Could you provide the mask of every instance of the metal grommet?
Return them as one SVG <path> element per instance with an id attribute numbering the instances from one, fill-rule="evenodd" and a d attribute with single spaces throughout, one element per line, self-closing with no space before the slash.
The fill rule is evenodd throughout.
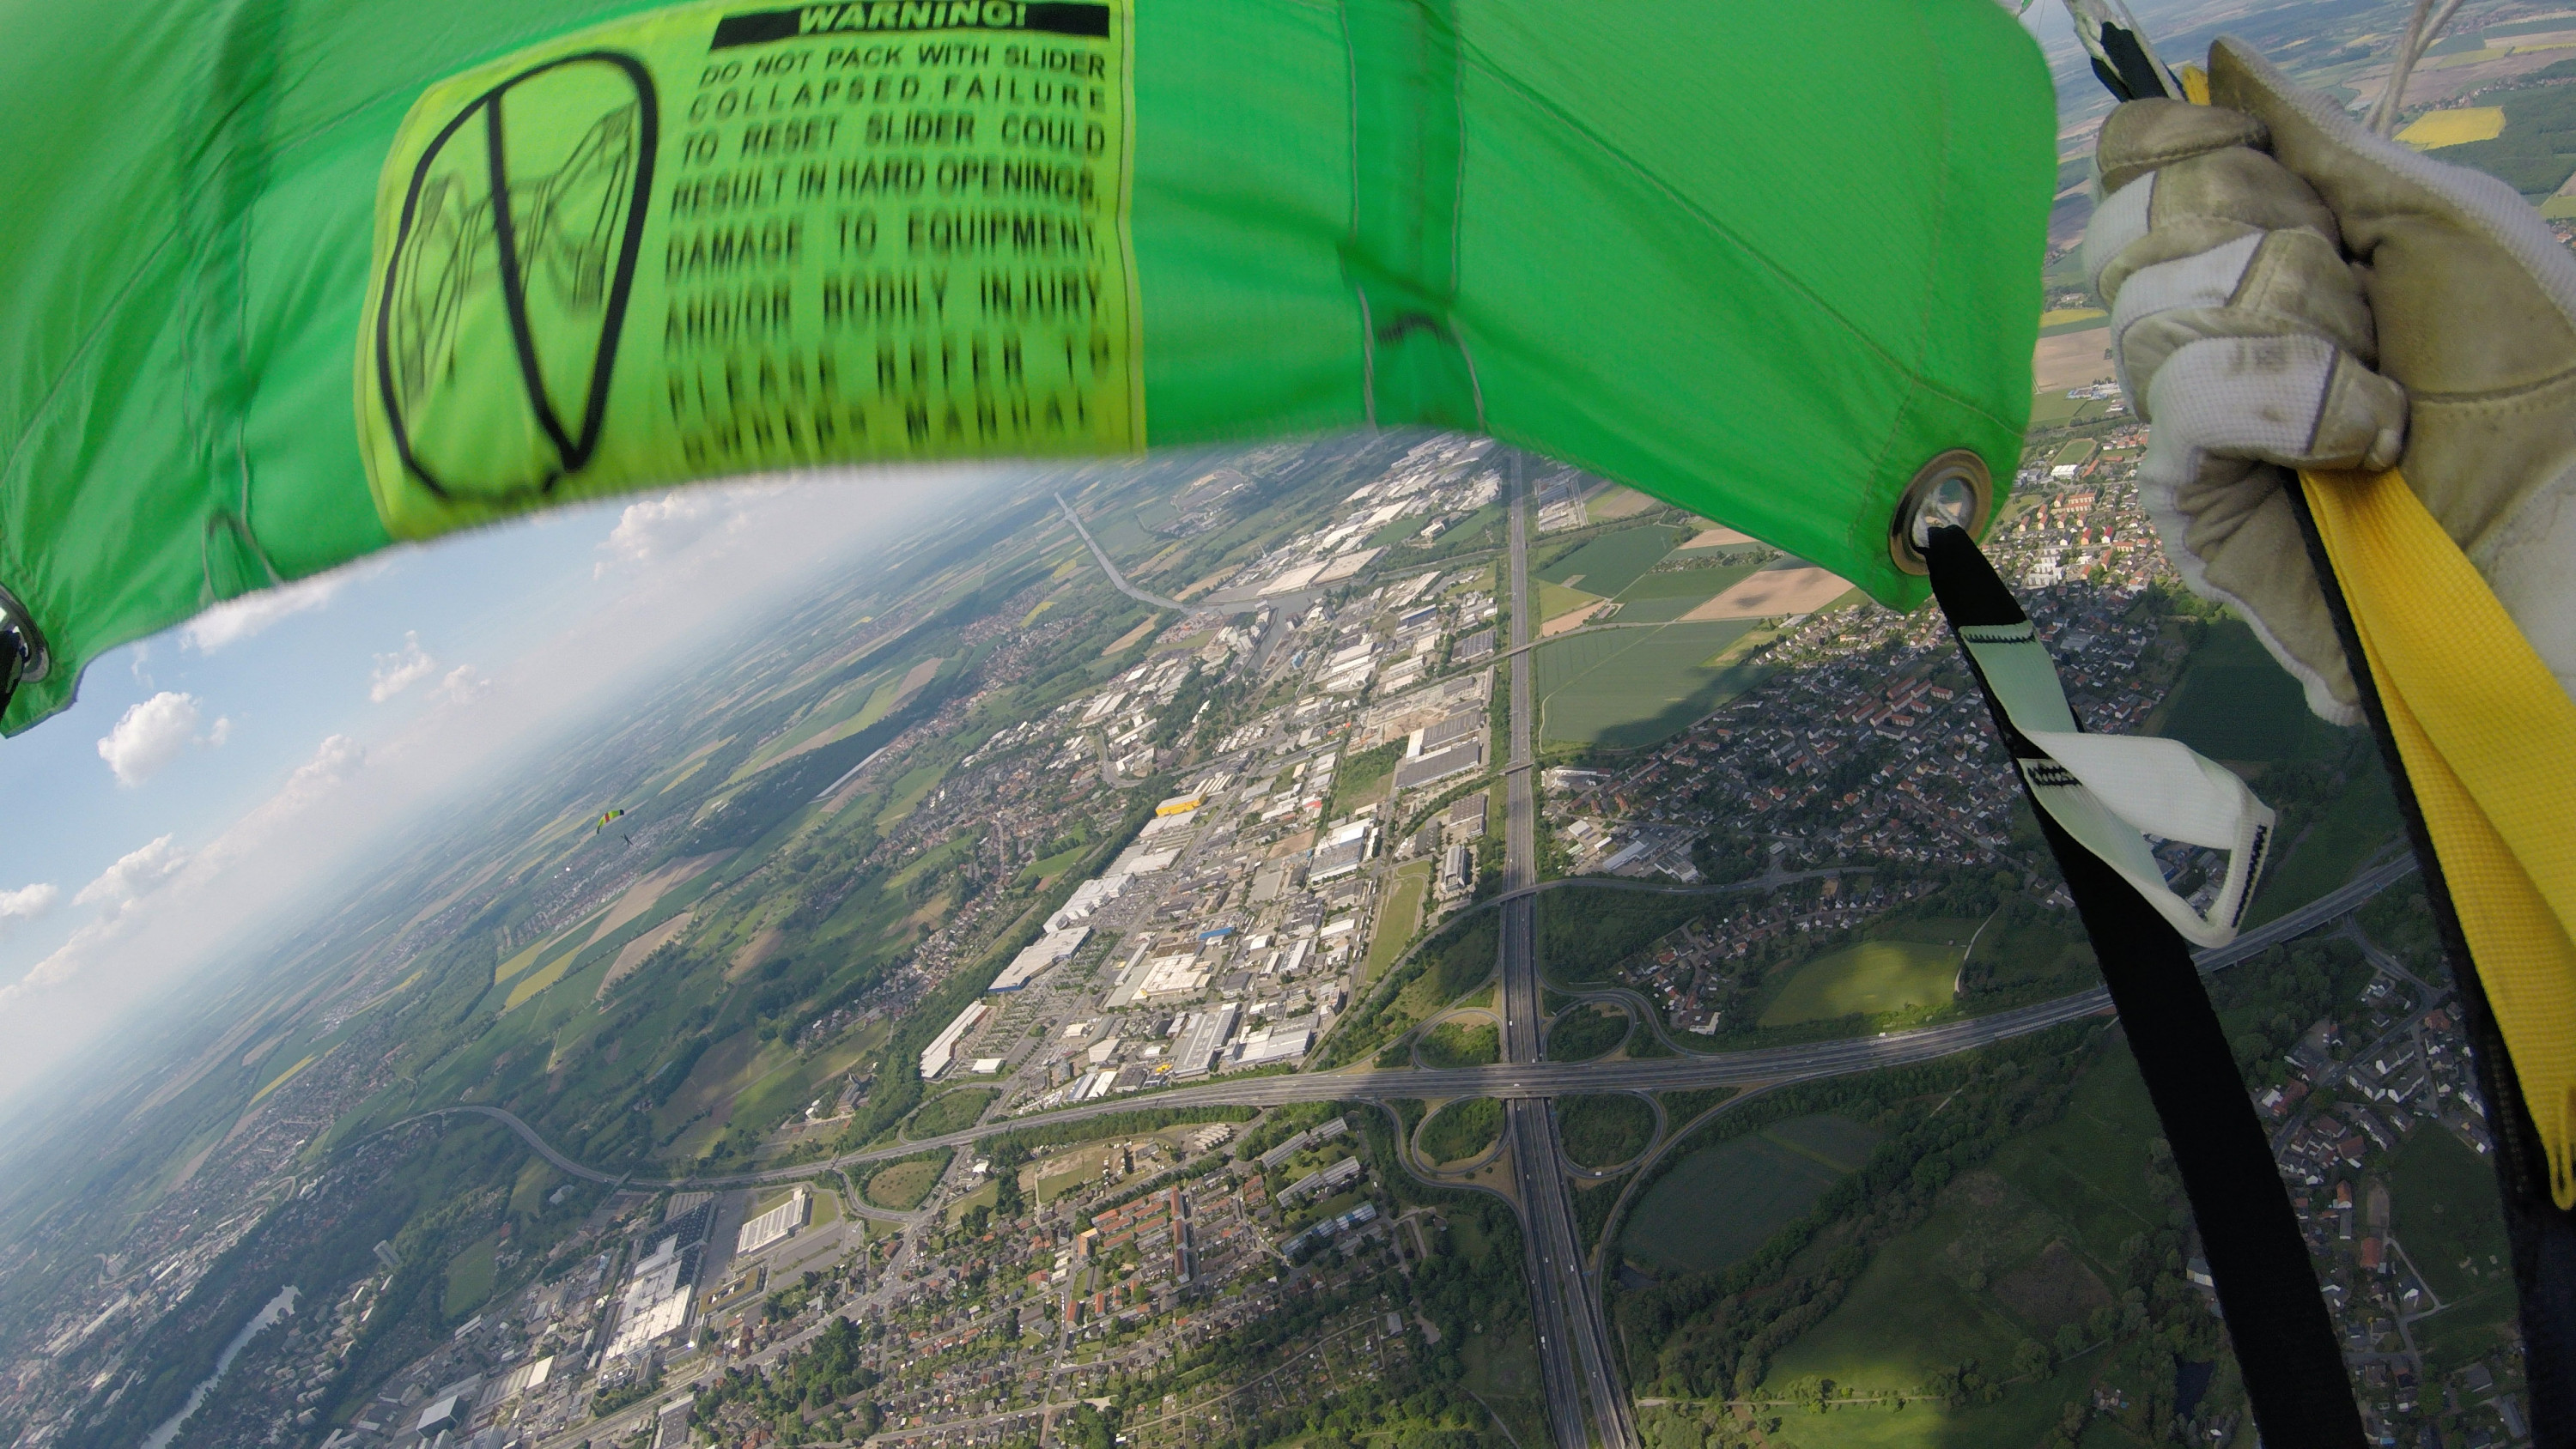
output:
<path id="1" fill-rule="evenodd" d="M 1929 569 L 1920 551 L 1932 525 L 1962 526 L 1972 536 L 1981 535 L 1993 511 L 1994 495 L 1992 477 L 1983 458 L 1972 450 L 1961 448 L 1942 452 L 1923 465 L 1905 489 L 1889 522 L 1889 553 L 1897 568 L 1910 575 L 1925 576 Z"/>
<path id="2" fill-rule="evenodd" d="M 50 651 L 43 634 L 30 611 L 4 587 L 0 587 L 0 635 L 10 636 L 24 660 L 17 675 L 17 683 L 32 683 L 44 679 L 50 671 Z"/>

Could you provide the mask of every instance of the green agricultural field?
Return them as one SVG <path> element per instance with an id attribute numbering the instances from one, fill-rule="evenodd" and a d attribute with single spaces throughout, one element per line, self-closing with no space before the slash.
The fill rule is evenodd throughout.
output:
<path id="1" fill-rule="evenodd" d="M 1442 1022 L 1419 1040 L 1415 1051 L 1426 1067 L 1455 1068 L 1490 1064 L 1499 1061 L 1499 1042 L 1497 1029 L 1491 1025 L 1468 1025 L 1453 1020 Z"/>
<path id="2" fill-rule="evenodd" d="M 1764 1130 L 1764 1137 L 1836 1172 L 1854 1172 L 1864 1165 L 1883 1134 L 1876 1129 L 1843 1117 L 1831 1115 L 1810 1115 L 1784 1121 Z"/>
<path id="3" fill-rule="evenodd" d="M 1022 870 L 1018 878 L 1019 883 L 1033 886 L 1051 879 L 1076 866 L 1088 855 L 1096 842 L 1084 841 L 1055 854 L 1033 861 Z"/>
<path id="4" fill-rule="evenodd" d="M 863 1196 L 876 1207 L 897 1211 L 908 1211 L 918 1206 L 936 1184 L 945 1168 L 950 1154 L 942 1151 L 931 1156 L 903 1159 L 881 1168 L 867 1179 L 863 1187 Z"/>
<path id="5" fill-rule="evenodd" d="M 1542 622 L 1600 601 L 1603 596 L 1543 581 L 1538 584 L 1536 592 L 1536 618 Z"/>
<path id="6" fill-rule="evenodd" d="M 2438 1345 L 2428 1343 L 2428 1351 L 2453 1368 L 2502 1344 L 2498 1329 L 2514 1311 L 2509 1257 L 2492 1165 L 2435 1123 L 2421 1123 L 2402 1143 L 2386 1183 L 2391 1196 L 2391 1232 L 2444 1309 L 2418 1327 L 2419 1340 L 2429 1328 L 2439 1335 Z"/>
<path id="7" fill-rule="evenodd" d="M 2340 733 L 2308 713 L 2298 684 L 2265 651 L 2248 626 L 2232 618 L 2214 624 L 2189 661 L 2166 710 L 2161 732 L 2213 759 L 2269 764 L 2333 745 Z"/>
<path id="8" fill-rule="evenodd" d="M 1618 623 L 1672 622 L 1758 570 L 1758 564 L 1653 572 L 1643 575 L 1618 596 Z"/>
<path id="9" fill-rule="evenodd" d="M 1394 873 L 1386 904 L 1379 913 L 1358 983 L 1363 988 L 1376 981 L 1401 953 L 1419 927 L 1423 903 L 1429 891 L 1432 862 L 1425 860 L 1402 865 Z"/>
<path id="10" fill-rule="evenodd" d="M 2063 1221 L 1994 1173 L 1965 1175 L 1947 1191 L 1929 1219 L 1883 1246 L 1835 1312 L 1772 1359 L 1769 1385 L 1820 1375 L 1857 1391 L 1905 1389 L 1971 1358 L 2006 1375 L 2023 1339 L 2050 1340 L 2061 1325 L 2076 1324 L 2115 1300 L 2101 1273 L 2065 1240 Z M 2028 1414 L 2052 1418 L 2060 1399 L 2016 1385 L 2006 1402 L 2022 1401 Z"/>
<path id="11" fill-rule="evenodd" d="M 1804 964 L 1758 1019 L 1761 1026 L 1768 1028 L 1855 1015 L 1874 1015 L 1951 1001 L 1962 954 L 1958 948 L 1917 942 L 1881 939 L 1862 942 Z"/>
<path id="12" fill-rule="evenodd" d="M 1592 1004 L 1577 1006 L 1557 1017 L 1547 1030 L 1546 1057 L 1549 1061 L 1568 1062 L 1588 1061 L 1606 1054 L 1620 1045 L 1630 1035 L 1631 1023 L 1628 1013 L 1614 1006 Z"/>
<path id="13" fill-rule="evenodd" d="M 1434 1114 L 1422 1129 L 1418 1141 L 1423 1154 L 1436 1163 L 1459 1162 L 1477 1158 L 1499 1138 L 1503 1123 L 1502 1104 L 1491 1098 L 1469 1098 L 1451 1102 Z"/>
<path id="14" fill-rule="evenodd" d="M 877 815 L 879 825 L 889 824 L 910 813 L 945 774 L 946 767 L 943 763 L 924 766 L 909 772 L 896 782 L 887 804 Z"/>
<path id="15" fill-rule="evenodd" d="M 1708 661 L 1754 627 L 1754 621 L 1672 623 L 1661 628 L 1610 631 L 1561 639 L 1537 648 L 1535 686 L 1540 699 L 1542 744 L 1575 743 L 1634 749 L 1652 745 L 1691 725 L 1761 676 L 1752 668 L 1711 668 Z"/>
<path id="16" fill-rule="evenodd" d="M 497 1237 L 488 1236 L 477 1241 L 450 1260 L 446 1268 L 442 1309 L 448 1320 L 460 1320 L 490 1297 L 496 1278 Z"/>
<path id="17" fill-rule="evenodd" d="M 2499 137 L 2440 147 L 2440 159 L 2481 170 L 2506 181 L 2535 203 L 2551 194 L 2576 170 L 2576 93 L 2562 86 L 2538 86 L 2483 96 L 2481 103 L 2500 106 L 2505 115 L 2505 129 Z M 2563 79 L 2562 62 L 2547 68 Z"/>
<path id="18" fill-rule="evenodd" d="M 1575 587 L 1604 597 L 1619 594 L 1669 553 L 1687 535 L 1678 529 L 1650 525 L 1618 530 L 1594 539 L 1538 572 L 1543 582 Z"/>
<path id="19" fill-rule="evenodd" d="M 2009 908 L 1975 930 L 1975 943 L 1968 957 L 1970 991 L 2010 990 L 2045 982 L 2062 982 L 2071 990 L 2089 982 L 2098 965 L 2080 925 L 2034 906 L 2026 909 Z"/>
<path id="20" fill-rule="evenodd" d="M 1702 600 L 1712 597 L 1757 572 L 1761 566 L 1750 562 L 1736 564 L 1718 564 L 1651 572 L 1639 577 L 1618 596 L 1626 606 L 1645 600 L 1684 598 Z M 1708 557 L 1703 554 L 1689 557 Z"/>
<path id="21" fill-rule="evenodd" d="M 1782 1418 L 1780 1432 L 1765 1436 L 1778 1449 L 1953 1449 L 1957 1446 L 2036 1445 L 2045 1442 L 2065 1404 L 2083 1398 L 2099 1362 L 2099 1354 L 2066 1365 L 2044 1381 L 2015 1383 L 2001 1400 L 1951 1407 L 1936 1399 L 1908 1398 L 1902 1406 L 1863 1406 L 1839 1408 L 1828 1414 L 1795 1413 Z M 2125 1434 L 2113 1420 L 2097 1418 L 2081 1441 L 2082 1449 L 2148 1449 L 2147 1442 Z M 1872 1378 L 1849 1380 L 1853 1385 L 1878 1382 Z M 1786 1382 L 1775 1373 L 1770 1387 Z"/>
<path id="22" fill-rule="evenodd" d="M 1570 1096 L 1558 1099 L 1556 1106 L 1559 1134 L 1567 1155 L 1580 1166 L 1599 1170 L 1632 1161 L 1653 1142 L 1654 1111 L 1643 1099 L 1620 1093 Z"/>
<path id="23" fill-rule="evenodd" d="M 999 1092 L 990 1088 L 965 1088 L 946 1092 L 932 1099 L 916 1111 L 906 1126 L 906 1135 L 918 1139 L 963 1130 L 974 1125 Z"/>
<path id="24" fill-rule="evenodd" d="M 1621 1250 L 1625 1257 L 1655 1271 L 1694 1272 L 1723 1268 L 1751 1254 L 1780 1229 L 1804 1213 L 1824 1191 L 1866 1156 L 1865 1147 L 1854 1157 L 1850 1145 L 1876 1142 L 1872 1129 L 1837 1118 L 1799 1118 L 1694 1151 L 1662 1175 L 1634 1204 L 1622 1229 Z"/>

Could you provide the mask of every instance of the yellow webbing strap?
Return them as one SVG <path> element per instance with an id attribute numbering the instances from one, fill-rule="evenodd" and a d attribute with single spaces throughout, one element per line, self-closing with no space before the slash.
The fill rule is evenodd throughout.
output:
<path id="1" fill-rule="evenodd" d="M 2576 1203 L 2576 846 L 2576 707 L 2480 576 L 2395 470 L 2381 473 L 2302 472 L 2305 494 L 2345 597 L 2472 955 L 2549 1158 L 2552 1196 L 2560 1208 Z"/>

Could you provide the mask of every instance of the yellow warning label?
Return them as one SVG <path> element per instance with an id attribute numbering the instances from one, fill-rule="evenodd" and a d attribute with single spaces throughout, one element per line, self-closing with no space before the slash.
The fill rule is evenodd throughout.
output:
<path id="1" fill-rule="evenodd" d="M 435 84 L 399 129 L 377 192 L 373 265 L 355 368 L 361 443 L 379 513 L 396 537 L 421 537 L 554 502 L 709 476 L 855 461 L 1097 453 L 1142 448 L 1145 435 L 1129 217 L 1132 110 L 1130 0 L 854 0 L 770 11 L 723 4 L 680 5 L 567 36 Z"/>

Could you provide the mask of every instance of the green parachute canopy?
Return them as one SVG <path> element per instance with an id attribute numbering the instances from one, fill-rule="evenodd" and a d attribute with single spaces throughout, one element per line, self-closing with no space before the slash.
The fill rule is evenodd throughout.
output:
<path id="1" fill-rule="evenodd" d="M 1846 0 L 1824 7 L 1673 0 L 1106 0 L 863 0 L 763 9 L 760 0 L 650 7 L 544 0 L 270 0 L 101 7 L 0 0 L 0 175 L 0 588 L 49 653 L 0 720 L 13 733 L 64 707 L 87 660 L 237 594 L 322 571 L 381 547 L 557 503 L 702 478 L 858 460 L 1070 456 L 1349 427 L 1428 424 L 1487 432 L 1744 529 L 1904 606 L 1922 594 L 1889 553 L 1890 511 L 1930 459 L 1961 449 L 2008 478 L 2024 423 L 2053 160 L 2053 97 L 2036 47 L 1992 0 Z"/>

